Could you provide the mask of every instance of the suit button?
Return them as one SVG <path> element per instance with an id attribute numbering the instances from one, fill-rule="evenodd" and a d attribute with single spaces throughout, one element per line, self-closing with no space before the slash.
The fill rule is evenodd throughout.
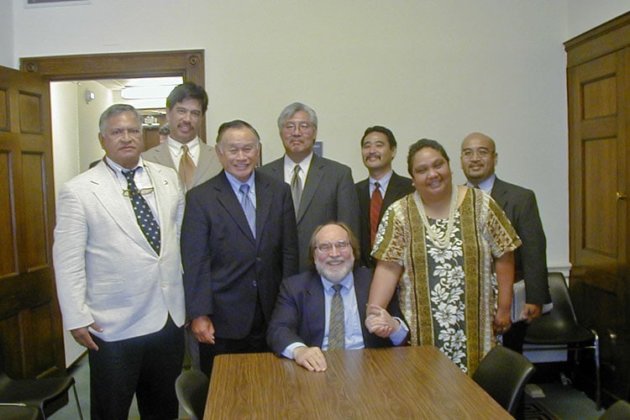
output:
<path id="1" fill-rule="evenodd" d="M 252 283 L 253 287 L 257 287 L 257 283 L 255 279 Z"/>

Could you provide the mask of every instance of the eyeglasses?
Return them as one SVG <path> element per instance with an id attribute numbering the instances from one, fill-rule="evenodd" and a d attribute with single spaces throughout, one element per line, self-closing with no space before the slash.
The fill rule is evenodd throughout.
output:
<path id="1" fill-rule="evenodd" d="M 472 159 L 476 154 L 479 158 L 483 159 L 487 158 L 494 153 L 495 152 L 493 152 L 486 148 L 482 148 L 478 149 L 466 149 L 462 151 L 462 157 L 466 159 Z"/>
<path id="2" fill-rule="evenodd" d="M 283 128 L 286 130 L 292 131 L 298 128 L 302 131 L 305 131 L 311 128 L 312 128 L 312 124 L 308 122 L 303 121 L 301 122 L 289 122 L 285 124 L 284 124 Z"/>
<path id="3" fill-rule="evenodd" d="M 132 191 L 128 189 L 124 189 L 122 192 L 124 197 L 130 197 L 139 193 L 141 195 L 146 195 L 150 194 L 154 191 L 154 187 L 148 187 L 146 188 L 142 188 L 136 191 Z"/>
<path id="4" fill-rule="evenodd" d="M 345 241 L 341 240 L 343 241 L 338 241 L 334 243 L 329 242 L 323 243 L 320 244 L 315 247 L 319 252 L 324 253 L 328 253 L 332 252 L 333 248 L 340 252 L 346 250 L 350 244 L 348 241 Z"/>

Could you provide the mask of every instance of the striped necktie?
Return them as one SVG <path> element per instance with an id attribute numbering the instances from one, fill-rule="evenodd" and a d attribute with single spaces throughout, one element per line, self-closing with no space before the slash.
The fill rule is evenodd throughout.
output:
<path id="1" fill-rule="evenodd" d="M 342 288 L 342 284 L 336 284 L 331 287 L 334 289 L 334 294 L 331 301 L 330 320 L 328 342 L 328 350 L 339 349 L 345 349 L 345 334 L 344 311 L 344 307 L 343 300 L 340 293 Z"/>
<path id="2" fill-rule="evenodd" d="M 373 245 L 375 240 L 375 236 L 378 228 L 380 214 L 383 202 L 383 198 L 380 189 L 380 184 L 377 182 L 375 182 L 373 191 L 370 202 L 370 244 Z"/>

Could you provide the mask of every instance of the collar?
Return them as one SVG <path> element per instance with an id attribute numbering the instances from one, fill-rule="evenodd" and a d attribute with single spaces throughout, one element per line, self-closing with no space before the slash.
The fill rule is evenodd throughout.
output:
<path id="1" fill-rule="evenodd" d="M 199 141 L 200 141 L 199 137 L 196 137 L 192 140 L 184 144 L 176 140 L 169 136 L 167 140 L 168 145 L 172 152 L 178 157 L 182 152 L 182 146 L 185 145 L 188 147 L 190 153 L 192 154 L 192 150 L 199 147 Z"/>
<path id="2" fill-rule="evenodd" d="M 342 290 L 346 289 L 349 290 L 353 287 L 354 282 L 353 273 L 352 269 L 340 282 L 334 283 L 328 280 L 320 275 L 321 282 L 326 292 L 334 293 L 334 290 L 331 288 L 336 284 L 342 284 Z"/>
<path id="3" fill-rule="evenodd" d="M 492 175 L 479 183 L 478 185 L 481 190 L 489 194 L 492 190 L 494 183 L 496 179 L 496 174 L 492 174 Z M 473 184 L 469 181 L 467 181 L 465 185 L 471 188 L 474 188 L 474 184 Z"/>
<path id="4" fill-rule="evenodd" d="M 139 157 L 137 165 L 133 168 L 129 169 L 130 168 L 125 168 L 115 162 L 107 156 L 105 156 L 104 161 L 106 165 L 110 170 L 116 174 L 122 174 L 123 171 L 135 170 L 139 168 L 141 169 L 138 173 L 144 171 L 144 164 L 143 160 L 141 156 Z"/>
<path id="5" fill-rule="evenodd" d="M 376 187 L 374 186 L 375 182 L 378 182 L 382 191 L 385 192 L 393 174 L 393 170 L 387 173 L 382 177 L 378 180 L 370 176 L 369 178 L 370 190 L 372 190 Z"/>
<path id="6" fill-rule="evenodd" d="M 285 154 L 284 157 L 284 167 L 290 171 L 292 171 L 295 165 L 299 165 L 301 169 L 302 173 L 306 174 L 307 173 L 313 158 L 313 151 L 308 156 L 298 163 L 295 162 Z"/>
<path id="7" fill-rule="evenodd" d="M 255 191 L 255 171 L 253 171 L 247 181 L 243 182 L 228 172 L 224 171 L 227 179 L 235 193 L 238 195 L 240 187 L 243 183 L 249 185 L 250 189 L 250 193 Z"/>

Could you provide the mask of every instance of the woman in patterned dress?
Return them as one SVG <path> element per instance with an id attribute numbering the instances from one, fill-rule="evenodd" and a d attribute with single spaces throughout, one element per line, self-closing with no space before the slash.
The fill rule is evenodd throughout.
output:
<path id="1" fill-rule="evenodd" d="M 388 304 L 394 293 L 398 290 L 401 309 L 409 325 L 411 345 L 435 345 L 465 372 L 472 375 L 483 357 L 495 344 L 497 334 L 502 334 L 509 329 L 514 271 L 513 251 L 520 245 L 520 240 L 501 209 L 490 196 L 477 189 L 453 185 L 448 155 L 437 141 L 422 139 L 411 146 L 408 155 L 408 168 L 416 191 L 391 205 L 385 214 L 379 227 L 372 254 L 378 261 L 370 292 L 368 314 L 376 315 Z M 388 332 L 377 328 L 372 332 L 383 336 Z"/>

